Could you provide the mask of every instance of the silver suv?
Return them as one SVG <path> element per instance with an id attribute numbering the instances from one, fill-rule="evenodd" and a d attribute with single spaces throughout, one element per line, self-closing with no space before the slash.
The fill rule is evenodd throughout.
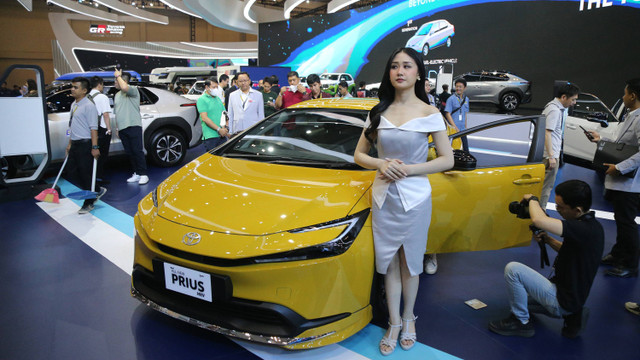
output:
<path id="1" fill-rule="evenodd" d="M 531 82 L 505 71 L 494 70 L 492 71 L 473 71 L 459 76 L 454 79 L 464 78 L 467 83 L 467 88 L 465 92 L 471 102 L 489 102 L 495 104 L 501 108 L 508 111 L 514 111 L 521 103 L 529 103 L 531 100 Z"/>

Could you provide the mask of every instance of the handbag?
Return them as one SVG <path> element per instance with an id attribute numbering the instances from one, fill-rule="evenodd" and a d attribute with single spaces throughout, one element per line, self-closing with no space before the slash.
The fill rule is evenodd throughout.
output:
<path id="1" fill-rule="evenodd" d="M 609 141 L 600 140 L 597 144 L 596 152 L 593 161 L 594 167 L 607 168 L 602 164 L 606 163 L 611 164 L 617 164 L 627 159 L 638 152 L 639 150 L 638 146 L 629 145 L 629 144 L 609 142 Z M 631 178 L 634 178 L 637 172 L 635 168 L 632 172 L 620 175 Z"/>
<path id="2" fill-rule="evenodd" d="M 455 149 L 453 150 L 454 160 L 454 165 L 453 170 L 474 170 L 476 167 L 477 161 L 475 157 L 468 152 L 461 150 Z"/>

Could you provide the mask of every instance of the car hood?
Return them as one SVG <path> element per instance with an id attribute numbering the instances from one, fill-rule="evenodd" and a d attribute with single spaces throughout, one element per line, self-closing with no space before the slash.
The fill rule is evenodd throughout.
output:
<path id="1" fill-rule="evenodd" d="M 338 170 L 283 165 L 220 157 L 206 153 L 169 178 L 158 187 L 158 215 L 166 220 L 193 228 L 229 234 L 248 235 L 265 235 L 321 223 L 341 218 L 349 214 L 354 205 L 369 189 L 376 174 L 372 171 Z"/>

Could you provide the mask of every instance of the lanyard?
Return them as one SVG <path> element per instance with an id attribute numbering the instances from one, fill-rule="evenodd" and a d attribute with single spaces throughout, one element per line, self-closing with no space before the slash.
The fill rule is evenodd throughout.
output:
<path id="1" fill-rule="evenodd" d="M 244 111 L 246 103 L 247 102 L 249 98 L 249 94 L 246 94 L 246 97 L 242 96 L 245 94 L 241 93 L 240 95 L 242 103 L 242 107 Z"/>
<path id="2" fill-rule="evenodd" d="M 73 117 L 75 112 L 78 108 L 78 105 L 75 101 L 74 103 L 75 107 L 73 109 L 70 114 L 69 127 L 70 128 L 71 126 Z"/>

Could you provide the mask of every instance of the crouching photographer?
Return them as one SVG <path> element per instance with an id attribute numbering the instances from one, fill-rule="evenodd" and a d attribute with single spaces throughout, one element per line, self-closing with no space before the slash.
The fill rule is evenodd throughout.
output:
<path id="1" fill-rule="evenodd" d="M 602 226 L 595 218 L 593 211 L 589 211 L 592 200 L 591 190 L 588 184 L 579 180 L 570 180 L 558 185 L 555 190 L 556 210 L 564 220 L 548 217 L 540 206 L 538 198 L 530 194 L 525 195 L 521 204 L 527 207 L 533 226 L 542 230 L 533 235 L 536 242 L 542 242 L 558 252 L 553 268 L 555 273 L 549 279 L 527 266 L 517 262 L 510 262 L 505 268 L 504 272 L 509 298 L 511 314 L 506 319 L 489 322 L 489 330 L 502 335 L 530 337 L 536 334 L 529 314 L 529 299 L 535 301 L 534 305 L 543 308 L 545 312 L 554 317 L 564 317 L 562 335 L 571 338 L 576 337 L 585 326 L 589 311 L 584 306 L 599 266 L 604 244 L 604 232 Z M 563 237 L 562 242 L 550 237 L 546 232 Z"/>

